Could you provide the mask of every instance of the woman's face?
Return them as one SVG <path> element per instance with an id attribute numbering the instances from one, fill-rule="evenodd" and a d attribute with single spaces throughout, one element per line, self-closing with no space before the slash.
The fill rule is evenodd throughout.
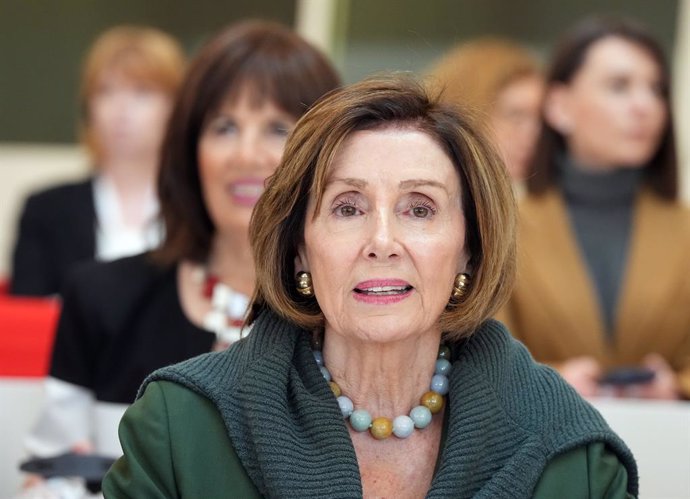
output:
<path id="1" fill-rule="evenodd" d="M 589 49 L 582 65 L 569 84 L 554 87 L 547 100 L 546 116 L 552 126 L 564 135 L 570 155 L 579 163 L 586 166 L 607 169 L 619 167 L 637 167 L 645 165 L 657 151 L 668 119 L 667 105 L 662 93 L 662 75 L 659 67 L 649 52 L 639 45 L 618 37 L 607 37 L 594 43 Z"/>
<path id="2" fill-rule="evenodd" d="M 511 82 L 499 92 L 490 114 L 490 119 L 498 147 L 502 154 L 511 177 L 515 180 L 522 180 L 527 176 L 530 163 L 541 127 L 541 106 L 544 88 L 542 79 L 537 76 L 526 76 Z"/>
<path id="3" fill-rule="evenodd" d="M 130 161 L 136 164 L 142 161 L 157 157 L 165 127 L 172 108 L 172 96 L 153 85 L 140 82 L 128 77 L 118 70 L 107 70 L 101 75 L 94 93 L 89 100 L 89 125 L 96 139 L 106 165 L 112 161 Z"/>
<path id="4" fill-rule="evenodd" d="M 201 134 L 198 149 L 198 160 L 201 183 L 205 204 L 218 233 L 246 234 L 253 208 L 264 189 L 264 182 L 275 170 L 281 160 L 287 136 L 297 122 L 294 117 L 283 111 L 270 101 L 264 100 L 257 102 L 244 90 L 237 98 L 222 105 L 220 109 L 210 117 Z"/>
<path id="5" fill-rule="evenodd" d="M 345 142 L 333 164 L 318 213 L 314 213 L 315 201 L 310 199 L 305 222 L 304 243 L 296 260 L 296 270 L 311 271 L 315 295 L 326 320 L 326 329 L 367 341 L 386 342 L 431 332 L 438 333 L 438 320 L 449 300 L 455 275 L 465 269 L 467 262 L 465 247 L 465 220 L 462 210 L 460 179 L 453 164 L 436 142 L 425 133 L 409 128 L 387 128 L 379 130 L 354 132 Z"/>

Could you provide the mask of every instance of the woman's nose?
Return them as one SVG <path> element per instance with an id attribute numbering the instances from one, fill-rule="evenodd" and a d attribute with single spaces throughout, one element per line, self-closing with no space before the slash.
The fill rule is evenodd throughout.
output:
<path id="1" fill-rule="evenodd" d="M 381 261 L 382 261 L 400 256 L 400 246 L 397 236 L 397 227 L 395 223 L 395 217 L 391 214 L 384 211 L 379 211 L 374 217 L 370 218 L 369 237 L 364 250 L 366 258 Z"/>

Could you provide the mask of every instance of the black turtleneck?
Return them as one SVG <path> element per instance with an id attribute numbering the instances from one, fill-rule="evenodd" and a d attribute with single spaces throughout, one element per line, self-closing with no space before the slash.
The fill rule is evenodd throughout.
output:
<path id="1" fill-rule="evenodd" d="M 611 335 L 614 327 L 615 313 L 628 254 L 632 223 L 634 202 L 641 183 L 644 168 L 620 168 L 606 171 L 588 170 L 574 163 L 571 158 L 563 157 L 558 161 L 559 179 L 574 232 L 597 292 L 601 311 L 607 327 L 607 332 Z"/>

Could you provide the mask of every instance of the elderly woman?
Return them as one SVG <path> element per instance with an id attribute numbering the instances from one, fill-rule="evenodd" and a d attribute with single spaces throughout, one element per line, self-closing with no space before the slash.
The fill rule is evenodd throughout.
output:
<path id="1" fill-rule="evenodd" d="M 460 115 L 430 99 L 417 84 L 396 78 L 365 81 L 329 95 L 299 121 L 288 141 L 285 156 L 255 210 L 249 230 L 257 269 L 251 335 L 226 350 L 158 371 L 146 381 L 139 400 L 127 411 L 119 430 L 125 454 L 104 479 L 105 497 L 301 497 L 480 497 L 503 498 L 552 497 L 631 497 L 637 490 L 636 468 L 630 452 L 597 414 L 549 368 L 535 364 L 525 349 L 498 323 L 488 319 L 511 290 L 515 254 L 513 197 L 504 166 L 485 138 Z"/>
<path id="2" fill-rule="evenodd" d="M 500 316 L 515 336 L 525 343 L 537 360 L 551 364 L 584 396 L 617 395 L 661 399 L 690 398 L 690 287 L 687 276 L 690 271 L 690 213 L 678 200 L 677 172 L 672 115 L 669 105 L 669 71 L 660 45 L 645 28 L 629 20 L 610 18 L 586 18 L 564 36 L 555 51 L 548 78 L 544 128 L 536 151 L 534 175 L 527 180 L 529 193 L 521 207 L 519 279 L 510 300 Z"/>

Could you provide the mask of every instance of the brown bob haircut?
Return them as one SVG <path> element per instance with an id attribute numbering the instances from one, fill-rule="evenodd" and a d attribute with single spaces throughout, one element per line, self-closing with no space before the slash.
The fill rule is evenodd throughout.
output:
<path id="1" fill-rule="evenodd" d="M 591 46 L 602 39 L 612 37 L 620 38 L 643 48 L 658 65 L 661 76 L 661 90 L 667 106 L 668 120 L 658 149 L 646 168 L 645 182 L 660 197 L 670 200 L 676 200 L 678 187 L 676 150 L 670 102 L 670 77 L 668 65 L 663 50 L 653 36 L 644 27 L 629 19 L 605 17 L 592 17 L 584 20 L 578 24 L 562 38 L 556 48 L 547 77 L 547 87 L 556 84 L 568 84 L 574 78 L 584 61 Z M 556 159 L 566 148 L 565 138 L 545 121 L 537 144 L 533 162 L 533 174 L 527 180 L 528 192 L 540 195 L 556 183 Z"/>
<path id="2" fill-rule="evenodd" d="M 185 259 L 202 262 L 207 259 L 215 229 L 204 202 L 200 181 L 197 154 L 199 139 L 210 118 L 224 103 L 235 100 L 243 91 L 248 90 L 254 105 L 270 102 L 297 119 L 321 96 L 337 87 L 340 82 L 338 75 L 325 56 L 310 44 L 289 29 L 279 24 L 261 21 L 249 21 L 229 27 L 207 43 L 193 60 L 174 107 L 162 148 L 158 187 L 161 211 L 166 233 L 164 242 L 154 256 L 161 264 L 173 264 Z"/>
<path id="3" fill-rule="evenodd" d="M 453 48 L 434 65 L 428 77 L 429 88 L 439 88 L 444 102 L 474 108 L 484 113 L 489 113 L 494 106 L 499 93 L 511 84 L 524 78 L 532 77 L 541 78 L 542 74 L 538 60 L 526 49 L 516 43 L 504 38 L 487 37 L 463 43 Z"/>
<path id="4" fill-rule="evenodd" d="M 90 102 L 97 92 L 104 74 L 112 72 L 125 78 L 133 83 L 155 89 L 174 98 L 183 77 L 185 66 L 185 56 L 179 45 L 171 36 L 155 28 L 134 26 L 116 26 L 102 33 L 95 41 L 86 56 L 83 66 L 79 99 L 81 110 L 80 136 L 96 167 L 102 158 L 101 146 L 89 123 Z"/>
<path id="5" fill-rule="evenodd" d="M 451 159 L 459 174 L 467 231 L 465 244 L 469 254 L 472 279 L 468 292 L 460 302 L 447 308 L 440 320 L 442 329 L 455 338 L 470 334 L 502 305 L 511 292 L 515 268 L 515 204 L 510 182 L 500 157 L 490 142 L 468 116 L 430 96 L 420 84 L 405 77 L 393 76 L 366 80 L 333 93 L 319 102 L 298 123 L 288 140 L 283 159 L 254 210 L 250 225 L 250 235 L 257 276 L 249 323 L 265 309 L 271 309 L 292 323 L 313 330 L 323 326 L 324 317 L 315 299 L 304 299 L 296 292 L 294 261 L 298 248 L 302 244 L 308 203 L 313 197 L 317 212 L 333 163 L 346 139 L 356 131 L 398 127 L 422 131 L 435 140 Z"/>

